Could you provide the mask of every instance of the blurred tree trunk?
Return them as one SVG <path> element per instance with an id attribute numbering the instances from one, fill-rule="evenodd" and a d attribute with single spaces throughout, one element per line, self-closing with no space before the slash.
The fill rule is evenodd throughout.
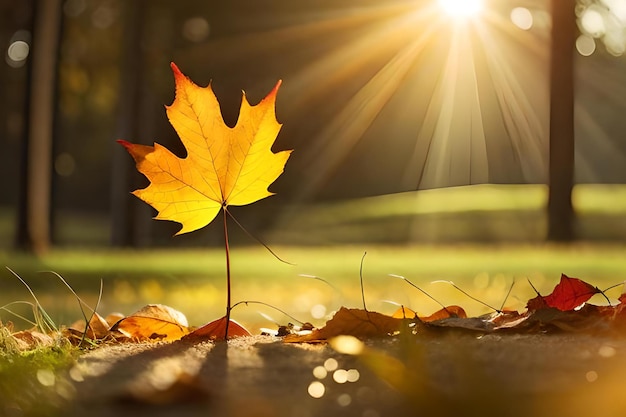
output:
<path id="1" fill-rule="evenodd" d="M 51 240 L 51 196 L 52 150 L 54 124 L 57 64 L 61 30 L 62 12 L 62 0 L 37 0 L 34 4 L 33 30 L 28 81 L 26 131 L 23 152 L 24 173 L 25 177 L 20 202 L 17 236 L 17 244 L 21 248 L 39 253 L 44 252 L 49 248 Z"/>
<path id="2" fill-rule="evenodd" d="M 117 131 L 117 138 L 136 142 L 138 137 L 141 102 L 141 76 L 142 67 L 141 38 L 143 26 L 142 10 L 145 6 L 143 1 L 138 0 L 122 3 L 124 31 L 121 63 L 120 68 L 119 109 Z M 135 243 L 135 229 L 133 219 L 133 212 L 134 202 L 130 193 L 132 186 L 131 176 L 132 160 L 122 147 L 115 142 L 114 146 L 112 167 L 111 212 L 112 219 L 111 238 L 111 244 L 115 246 L 129 246 Z"/>
<path id="3" fill-rule="evenodd" d="M 575 12 L 576 0 L 552 0 L 552 37 L 550 75 L 550 115 L 549 178 L 548 221 L 548 239 L 552 241 L 571 241 L 574 237 L 573 227 L 574 215 L 571 197 L 574 179 L 574 87 L 573 66 L 575 39 L 577 29 Z"/>

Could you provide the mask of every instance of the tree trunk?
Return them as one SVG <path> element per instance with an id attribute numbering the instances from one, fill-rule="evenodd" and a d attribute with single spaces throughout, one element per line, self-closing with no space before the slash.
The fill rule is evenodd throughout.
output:
<path id="1" fill-rule="evenodd" d="M 552 0 L 552 36 L 550 78 L 550 135 L 548 221 L 548 240 L 555 241 L 571 241 L 574 237 L 573 225 L 574 221 L 574 214 L 571 197 L 574 173 L 574 87 L 573 66 L 575 39 L 576 33 L 575 0 Z"/>
<path id="2" fill-rule="evenodd" d="M 51 239 L 51 192 L 52 152 L 57 65 L 61 28 L 61 0 L 37 0 L 34 9 L 33 40 L 31 45 L 30 66 L 28 85 L 28 102 L 26 136 L 24 151 L 25 174 L 24 187 L 20 204 L 17 238 L 19 247 L 39 253 L 44 252 L 49 248 Z"/>
<path id="3" fill-rule="evenodd" d="M 138 127 L 140 115 L 140 95 L 142 82 L 140 77 L 142 68 L 141 39 L 143 19 L 141 15 L 141 9 L 145 6 L 144 2 L 137 0 L 126 2 L 122 5 L 124 14 L 124 40 L 120 70 L 120 76 L 118 124 L 116 134 L 118 139 L 124 139 L 132 142 L 137 140 L 139 131 Z M 127 152 L 117 143 L 113 143 L 112 179 L 111 198 L 111 244 L 115 246 L 129 246 L 134 244 L 135 238 L 133 216 L 133 201 L 130 195 L 131 187 L 131 175 L 132 161 Z"/>

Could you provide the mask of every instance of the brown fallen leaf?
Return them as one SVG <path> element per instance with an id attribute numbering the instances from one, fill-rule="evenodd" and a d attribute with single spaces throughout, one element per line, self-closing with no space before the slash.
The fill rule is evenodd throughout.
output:
<path id="1" fill-rule="evenodd" d="M 466 318 L 450 317 L 427 323 L 429 329 L 441 329 L 445 328 L 450 329 L 467 330 L 483 332 L 492 332 L 495 326 L 483 317 L 472 317 Z"/>
<path id="2" fill-rule="evenodd" d="M 301 342 L 324 341 L 336 336 L 345 335 L 354 336 L 358 338 L 383 337 L 391 335 L 400 331 L 409 320 L 384 315 L 376 312 L 359 309 L 350 309 L 343 307 L 326 323 L 326 325 L 319 329 L 314 329 L 309 335 L 289 335 L 282 339 L 286 342 Z"/>
<path id="3" fill-rule="evenodd" d="M 210 340 L 223 339 L 226 332 L 227 317 L 223 317 L 213 321 L 201 327 L 186 335 L 183 339 L 189 341 L 198 342 L 196 341 Z M 231 318 L 228 324 L 228 332 L 227 337 L 231 338 L 235 337 L 250 336 L 251 334 L 242 326 Z"/>
<path id="4" fill-rule="evenodd" d="M 188 323 L 184 314 L 168 306 L 159 304 L 150 304 L 131 315 L 120 320 L 111 328 L 111 331 L 116 331 L 132 340 L 143 341 L 170 341 L 177 340 L 189 333 Z"/>
<path id="5" fill-rule="evenodd" d="M 106 338 L 110 333 L 111 325 L 101 316 L 97 313 L 94 313 L 89 322 L 87 327 L 84 320 L 77 321 L 67 328 L 68 332 L 73 336 L 82 338 L 83 335 L 92 340 L 98 340 Z"/>
<path id="6" fill-rule="evenodd" d="M 114 325 L 119 321 L 125 317 L 125 315 L 121 313 L 117 312 L 113 312 L 113 313 L 108 314 L 104 319 L 110 329 L 113 325 Z"/>
<path id="7" fill-rule="evenodd" d="M 420 317 L 420 320 L 424 322 L 432 322 L 443 319 L 448 318 L 456 318 L 463 319 L 468 317 L 464 309 L 455 305 L 451 305 L 453 306 L 448 306 L 437 311 L 429 316 L 425 317 Z"/>
<path id="8" fill-rule="evenodd" d="M 402 306 L 399 308 L 393 313 L 391 317 L 399 319 L 413 319 L 417 317 L 418 317 L 417 313 L 408 307 Z"/>
<path id="9" fill-rule="evenodd" d="M 509 328 L 513 328 L 521 323 L 527 319 L 528 314 L 521 314 L 517 311 L 513 310 L 503 310 L 505 311 L 495 312 L 489 320 L 494 326 L 494 330 L 501 329 Z"/>
<path id="10" fill-rule="evenodd" d="M 12 336 L 18 343 L 20 350 L 29 350 L 37 348 L 54 346 L 55 340 L 52 336 L 33 330 L 27 330 L 25 331 L 20 331 L 12 334 Z"/>
<path id="11" fill-rule="evenodd" d="M 467 315 L 463 308 L 455 305 L 451 305 L 443 308 L 428 316 L 418 316 L 416 312 L 408 308 L 403 306 L 394 312 L 391 317 L 395 318 L 404 319 L 413 319 L 418 317 L 420 321 L 425 322 L 432 322 L 434 321 L 452 317 L 459 318 L 466 318 Z"/>

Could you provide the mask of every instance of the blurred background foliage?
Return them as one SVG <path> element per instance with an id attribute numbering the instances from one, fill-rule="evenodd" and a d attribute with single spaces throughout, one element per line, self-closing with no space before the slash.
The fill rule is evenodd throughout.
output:
<path id="1" fill-rule="evenodd" d="M 467 195 L 462 189 L 456 200 L 442 200 L 461 207 L 468 198 L 482 198 L 492 209 L 506 199 L 532 200 L 531 208 L 501 209 L 500 231 L 507 231 L 507 214 L 515 211 L 531 218 L 512 233 L 513 239 L 542 240 L 544 233 L 545 186 L 547 179 L 549 2 L 537 0 L 485 1 L 484 22 L 474 22 L 464 42 L 441 15 L 433 20 L 433 0 L 299 0 L 168 1 L 164 0 L 66 0 L 62 2 L 61 40 L 58 55 L 51 177 L 53 242 L 66 245 L 107 245 L 119 220 L 114 212 L 124 205 L 127 212 L 122 228 L 130 234 L 116 243 L 140 246 L 220 243 L 220 233 L 206 232 L 170 240 L 178 225 L 151 221 L 152 211 L 127 193 L 146 184 L 114 139 L 145 143 L 157 141 L 184 156 L 184 150 L 167 120 L 163 106 L 172 103 L 174 91 L 169 63 L 174 60 L 189 77 L 202 86 L 211 82 L 221 103 L 226 124 L 235 124 L 243 88 L 253 104 L 262 98 L 280 78 L 285 82 L 278 96 L 277 117 L 284 125 L 274 149 L 296 149 L 282 177 L 270 188 L 278 194 L 250 208 L 233 208 L 233 212 L 251 232 L 272 236 L 283 243 L 304 243 L 317 227 L 339 234 L 337 214 L 322 222 L 306 224 L 316 215 L 302 215 L 304 207 L 330 212 L 333 206 L 353 209 L 352 224 L 358 224 L 370 199 L 340 206 L 343 200 L 478 183 L 540 184 L 521 195 L 514 190 L 491 199 L 494 189 Z M 579 30 L 576 42 L 576 184 L 621 184 L 626 182 L 626 121 L 625 0 L 581 0 L 575 4 Z M 39 2 L 0 0 L 0 44 L 5 50 L 5 60 L 0 65 L 0 246 L 14 245 L 18 217 L 28 105 L 27 88 L 33 21 Z M 425 225 L 460 228 L 477 223 L 481 209 L 458 211 L 460 217 L 420 218 Z M 623 239 L 623 213 L 613 214 L 605 234 L 591 233 L 585 237 Z M 442 234 L 449 239 L 506 239 L 506 233 L 484 234 L 485 227 L 465 233 Z M 622 207 L 621 188 L 604 188 L 604 196 L 615 196 L 615 207 Z M 378 203 L 405 205 L 415 200 L 409 196 L 403 199 L 379 197 Z M 389 217 L 376 233 L 384 233 L 387 224 L 406 230 L 399 217 Z M 451 113 L 447 137 L 441 137 L 441 113 Z M 479 116 L 461 107 L 464 102 L 478 105 Z M 306 231 L 299 239 L 285 230 Z M 451 65 L 452 50 L 456 51 L 459 63 Z M 362 233 L 344 240 L 367 239 Z M 421 209 L 416 205 L 409 215 L 416 216 Z M 428 234 L 434 242 L 442 235 Z M 456 105 L 447 109 L 449 97 Z M 333 241 L 327 236 L 316 243 Z M 342 219 L 343 228 L 352 221 Z M 529 236 L 521 232 L 537 229 Z"/>

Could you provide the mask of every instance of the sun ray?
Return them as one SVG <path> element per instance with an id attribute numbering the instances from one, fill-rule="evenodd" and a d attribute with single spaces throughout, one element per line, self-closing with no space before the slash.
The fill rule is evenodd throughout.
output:
<path id="1" fill-rule="evenodd" d="M 486 50 L 491 51 L 487 56 L 488 72 L 491 78 L 498 102 L 498 108 L 504 124 L 505 129 L 509 136 L 509 142 L 521 167 L 523 177 L 529 182 L 546 182 L 547 168 L 547 157 L 546 126 L 542 123 L 537 113 L 541 109 L 531 103 L 519 80 L 519 68 L 514 71 L 502 52 L 503 48 L 499 48 L 495 41 L 496 36 L 482 26 L 477 32 Z M 535 82 L 541 82 L 537 78 Z"/>
<path id="2" fill-rule="evenodd" d="M 575 160 L 580 176 L 587 178 L 588 182 L 595 182 L 599 183 L 603 182 L 603 178 L 592 168 L 595 164 L 593 160 L 589 157 L 590 154 L 597 155 L 602 159 L 606 161 L 611 161 L 610 166 L 617 170 L 621 170 L 626 164 L 626 155 L 623 150 L 618 147 L 611 138 L 611 135 L 606 130 L 593 116 L 587 107 L 577 102 L 575 109 L 577 116 L 577 123 L 589 136 L 594 138 L 593 144 L 579 145 L 576 149 L 575 156 Z M 591 147 L 593 148 L 593 152 L 589 153 Z"/>
<path id="3" fill-rule="evenodd" d="M 476 16 L 483 10 L 483 4 L 482 0 L 438 0 L 439 5 L 445 13 L 456 19 L 468 19 Z"/>
<path id="4" fill-rule="evenodd" d="M 402 48 L 354 94 L 343 109 L 317 137 L 315 146 L 310 149 L 308 157 L 309 165 L 308 169 L 316 173 L 307 186 L 301 188 L 301 195 L 308 195 L 323 186 L 333 173 L 335 169 L 358 142 L 369 128 L 378 115 L 399 88 L 416 59 L 424 48 L 436 34 L 437 24 L 431 23 L 414 39 Z M 415 16 L 405 16 L 401 22 L 389 22 L 384 30 L 397 30 L 402 26 L 415 24 Z M 371 50 L 371 43 L 364 39 L 362 46 Z M 422 13 L 417 19 L 425 21 L 429 13 Z M 353 50 L 359 46 L 354 44 L 349 46 Z M 375 36 L 382 36 L 379 31 Z"/>
<path id="5" fill-rule="evenodd" d="M 238 77 L 245 80 L 251 65 L 267 66 L 261 74 L 275 82 L 276 73 L 284 79 L 279 116 L 284 121 L 288 146 L 298 149 L 291 165 L 297 176 L 297 199 L 342 194 L 360 186 L 359 193 L 395 192 L 473 183 L 545 183 L 547 174 L 549 99 L 547 72 L 550 18 L 544 1 L 524 0 L 523 5 L 532 18 L 531 24 L 519 25 L 511 21 L 511 11 L 519 3 L 499 0 L 486 1 L 479 15 L 469 19 L 454 19 L 443 14 L 436 0 L 390 0 L 383 2 L 370 0 L 363 2 L 325 2 L 320 8 L 311 4 L 280 12 L 273 23 L 256 24 L 251 31 L 215 39 L 207 45 L 194 46 L 187 50 L 190 57 L 201 53 L 208 56 L 219 56 L 224 68 L 232 69 Z M 596 75 L 579 74 L 580 87 L 594 90 L 591 99 L 615 103 L 620 109 L 626 106 L 624 87 L 606 82 L 603 77 L 619 77 L 620 68 L 598 60 L 606 67 L 589 69 Z M 599 115 L 599 109 L 588 109 L 583 106 L 576 127 L 586 136 L 595 135 L 608 143 L 601 145 L 614 160 L 622 161 L 616 131 L 605 130 L 599 135 L 593 122 Z M 591 61 L 584 61 L 580 68 L 588 68 Z"/>
<path id="6" fill-rule="evenodd" d="M 466 26 L 453 26 L 448 53 L 444 63 L 441 77 L 430 101 L 428 111 L 418 135 L 411 159 L 408 166 L 419 164 L 420 159 L 424 161 L 420 175 L 412 180 L 415 185 L 421 188 L 431 188 L 443 183 L 451 185 L 467 183 L 480 183 L 488 180 L 488 168 L 485 135 L 473 49 Z M 404 181 L 408 182 L 411 170 L 407 170 Z"/>

